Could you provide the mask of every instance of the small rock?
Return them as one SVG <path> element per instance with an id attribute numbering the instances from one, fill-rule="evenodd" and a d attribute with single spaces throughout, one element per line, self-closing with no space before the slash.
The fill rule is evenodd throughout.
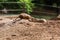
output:
<path id="1" fill-rule="evenodd" d="M 6 24 L 4 23 L 0 23 L 0 27 L 4 26 Z"/>
<path id="2" fill-rule="evenodd" d="M 0 19 L 0 21 L 2 20 L 4 19 Z"/>
<path id="3" fill-rule="evenodd" d="M 48 21 L 45 19 L 43 19 L 33 18 L 28 21 L 37 22 L 43 23 Z"/>
<path id="4" fill-rule="evenodd" d="M 45 19 L 40 19 L 39 22 L 40 22 L 44 23 L 48 21 Z"/>
<path id="5" fill-rule="evenodd" d="M 6 38 L 6 40 L 12 40 L 10 38 Z"/>
<path id="6" fill-rule="evenodd" d="M 45 19 L 37 19 L 37 22 L 44 23 L 48 21 Z"/>

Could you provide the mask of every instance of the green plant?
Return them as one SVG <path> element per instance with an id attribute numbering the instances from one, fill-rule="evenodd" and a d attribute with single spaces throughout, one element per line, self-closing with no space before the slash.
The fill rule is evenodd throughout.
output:
<path id="1" fill-rule="evenodd" d="M 20 0 L 17 2 L 19 2 L 24 5 L 21 7 L 24 7 L 27 13 L 30 14 L 31 13 L 33 9 L 32 10 L 33 6 L 32 0 Z"/>

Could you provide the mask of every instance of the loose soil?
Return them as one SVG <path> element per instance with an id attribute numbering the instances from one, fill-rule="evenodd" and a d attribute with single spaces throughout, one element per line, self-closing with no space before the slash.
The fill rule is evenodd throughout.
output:
<path id="1" fill-rule="evenodd" d="M 4 19 L 0 19 L 0 40 L 60 40 L 60 20 L 47 20 L 47 22 L 45 23 L 31 22 L 30 22 L 27 20 L 22 20 L 15 22 L 17 23 L 12 23 L 12 21 L 14 18 L 11 19 L 7 18 L 2 18 Z M 6 19 L 6 20 L 5 21 L 5 19 Z M 3 20 L 3 21 L 2 22 L 2 20 Z"/>

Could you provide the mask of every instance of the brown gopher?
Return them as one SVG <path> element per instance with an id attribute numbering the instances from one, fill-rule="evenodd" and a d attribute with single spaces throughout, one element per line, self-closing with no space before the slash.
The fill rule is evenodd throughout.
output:
<path id="1" fill-rule="evenodd" d="M 16 23 L 17 20 L 26 19 L 31 22 L 46 22 L 46 20 L 44 19 L 38 19 L 31 16 L 25 13 L 21 13 L 15 20 Z"/>
<path id="2" fill-rule="evenodd" d="M 25 19 L 30 19 L 33 18 L 29 15 L 25 13 L 21 13 L 18 17 L 18 18 Z"/>
<path id="3" fill-rule="evenodd" d="M 23 19 L 27 19 L 28 20 L 32 18 L 31 16 L 25 13 L 23 13 L 19 14 L 19 15 L 14 21 L 14 23 L 19 20 Z"/>

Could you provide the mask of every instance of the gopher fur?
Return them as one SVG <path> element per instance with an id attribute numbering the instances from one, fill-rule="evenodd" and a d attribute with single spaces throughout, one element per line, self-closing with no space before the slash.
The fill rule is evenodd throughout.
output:
<path id="1" fill-rule="evenodd" d="M 21 13 L 18 17 L 22 19 L 30 19 L 31 17 L 31 16 L 25 13 Z"/>

